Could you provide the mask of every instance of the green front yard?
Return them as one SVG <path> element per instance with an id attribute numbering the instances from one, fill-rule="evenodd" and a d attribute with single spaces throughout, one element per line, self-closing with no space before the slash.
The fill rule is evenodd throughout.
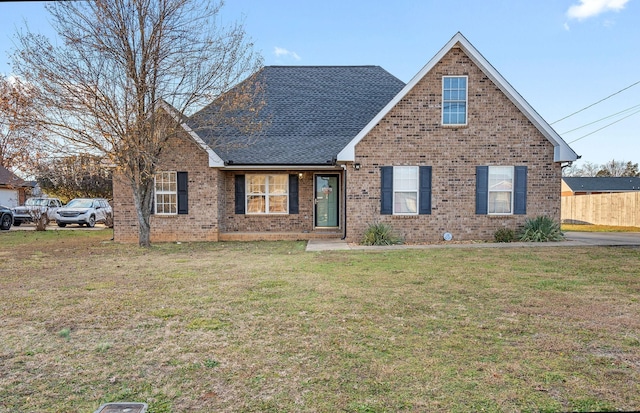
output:
<path id="1" fill-rule="evenodd" d="M 513 411 L 534 412 L 618 410 L 640 410 L 640 250 L 631 248 L 600 248 L 435 249 L 376 252 L 345 251 L 306 253 L 302 242 L 164 244 L 145 250 L 110 242 L 111 231 L 56 231 L 36 232 L 14 231 L 0 233 L 0 412 L 92 412 L 103 402 L 123 400 L 149 402 L 149 412 L 425 412 Z"/>

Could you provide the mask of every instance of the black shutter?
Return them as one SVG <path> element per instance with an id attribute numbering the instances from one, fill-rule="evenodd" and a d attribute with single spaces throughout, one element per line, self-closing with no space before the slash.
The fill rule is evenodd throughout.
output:
<path id="1" fill-rule="evenodd" d="M 431 214 L 431 192 L 432 170 L 432 166 L 420 166 L 419 169 L 419 214 Z"/>
<path id="2" fill-rule="evenodd" d="M 297 174 L 289 174 L 289 214 L 299 214 L 299 198 L 298 194 L 299 190 L 299 180 Z"/>
<path id="3" fill-rule="evenodd" d="M 515 166 L 514 171 L 514 185 L 515 189 L 514 194 L 514 214 L 526 214 L 527 188 L 527 166 Z"/>
<path id="4" fill-rule="evenodd" d="M 245 175 L 235 175 L 235 214 L 245 214 Z"/>
<path id="5" fill-rule="evenodd" d="M 476 214 L 488 214 L 488 166 L 476 166 Z"/>
<path id="6" fill-rule="evenodd" d="M 381 168 L 381 209 L 380 213 L 384 215 L 391 215 L 393 212 L 393 166 L 385 166 Z"/>
<path id="7" fill-rule="evenodd" d="M 188 172 L 177 172 L 177 202 L 178 214 L 188 214 Z"/>

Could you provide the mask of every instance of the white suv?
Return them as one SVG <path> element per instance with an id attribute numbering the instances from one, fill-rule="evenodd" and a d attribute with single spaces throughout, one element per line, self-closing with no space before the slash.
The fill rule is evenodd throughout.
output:
<path id="1" fill-rule="evenodd" d="M 60 208 L 56 211 L 55 218 L 56 222 L 59 227 L 64 227 L 68 224 L 86 225 L 88 227 L 93 227 L 98 222 L 104 223 L 107 227 L 113 227 L 113 214 L 111 206 L 106 199 L 100 198 L 77 198 L 72 200 L 65 206 Z"/>

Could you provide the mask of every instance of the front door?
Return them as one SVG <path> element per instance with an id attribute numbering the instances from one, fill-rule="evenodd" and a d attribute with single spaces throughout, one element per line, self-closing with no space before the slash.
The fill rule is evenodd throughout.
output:
<path id="1" fill-rule="evenodd" d="M 315 227 L 339 227 L 339 175 L 315 175 Z"/>

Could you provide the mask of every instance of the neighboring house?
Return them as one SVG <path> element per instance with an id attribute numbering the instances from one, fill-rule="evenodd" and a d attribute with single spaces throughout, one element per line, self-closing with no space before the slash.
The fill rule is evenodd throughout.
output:
<path id="1" fill-rule="evenodd" d="M 562 182 L 561 217 L 562 223 L 592 224 L 599 225 L 640 227 L 640 177 L 563 177 Z"/>
<path id="2" fill-rule="evenodd" d="M 576 160 L 578 156 L 461 34 L 457 33 L 407 85 L 377 66 L 315 67 L 265 67 L 248 81 L 259 81 L 264 90 L 264 107 L 260 114 L 267 123 L 255 144 L 243 147 L 220 147 L 213 142 L 242 140 L 242 134 L 232 128 L 207 128 L 206 119 L 215 115 L 217 101 L 184 122 L 184 136 L 169 141 L 157 173 L 154 213 L 151 219 L 151 241 L 294 239 L 335 237 L 358 243 L 370 223 L 386 222 L 409 243 L 441 241 L 446 231 L 457 240 L 491 240 L 497 228 L 517 228 L 528 218 L 544 214 L 559 222 L 561 166 Z M 123 180 L 114 178 L 115 241 L 137 242 L 137 220 L 130 187 Z"/>
<path id="3" fill-rule="evenodd" d="M 594 194 L 632 192 L 640 191 L 640 177 L 562 177 L 562 196 L 585 195 Z"/>
<path id="4" fill-rule="evenodd" d="M 0 165 L 0 205 L 6 206 L 11 208 L 23 204 L 26 199 L 26 190 L 30 187 L 27 183 L 18 177 L 12 172 L 3 166 Z"/>

